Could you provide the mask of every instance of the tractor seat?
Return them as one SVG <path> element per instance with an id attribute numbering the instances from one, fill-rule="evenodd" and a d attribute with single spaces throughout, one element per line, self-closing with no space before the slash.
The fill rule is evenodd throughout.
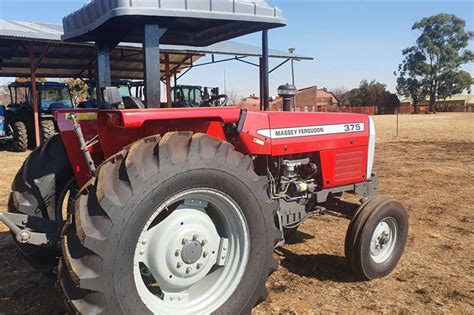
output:
<path id="1" fill-rule="evenodd" d="M 145 109 L 145 105 L 143 103 L 139 98 L 133 97 L 123 97 L 123 102 L 125 109 Z"/>

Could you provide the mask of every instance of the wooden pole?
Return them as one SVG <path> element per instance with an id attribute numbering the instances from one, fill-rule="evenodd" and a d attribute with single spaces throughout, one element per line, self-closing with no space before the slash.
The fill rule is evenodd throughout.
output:
<path id="1" fill-rule="evenodd" d="M 399 136 L 399 109 L 397 109 L 397 117 L 396 115 L 397 119 L 397 139 Z"/>
<path id="2" fill-rule="evenodd" d="M 40 131 L 39 120 L 38 99 L 36 83 L 36 69 L 34 53 L 32 42 L 28 42 L 28 47 L 30 63 L 31 73 L 31 93 L 33 105 L 34 119 L 35 141 L 36 147 L 40 147 Z"/>

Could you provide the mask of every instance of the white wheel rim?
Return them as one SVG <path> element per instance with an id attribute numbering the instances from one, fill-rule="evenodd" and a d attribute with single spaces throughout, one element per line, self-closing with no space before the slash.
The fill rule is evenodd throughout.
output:
<path id="1" fill-rule="evenodd" d="M 397 241 L 398 233 L 398 226 L 397 222 L 393 217 L 382 219 L 376 227 L 372 235 L 370 246 L 370 252 L 372 260 L 376 263 L 383 263 L 392 256 Z"/>
<path id="2" fill-rule="evenodd" d="M 134 278 L 138 293 L 143 302 L 153 313 L 168 314 L 200 314 L 214 312 L 228 300 L 239 284 L 244 274 L 248 260 L 250 245 L 247 223 L 240 207 L 228 196 L 216 190 L 208 189 L 192 189 L 173 196 L 159 207 L 148 220 L 140 235 L 135 251 L 134 260 Z M 161 215 L 167 214 L 166 218 L 157 218 Z"/>

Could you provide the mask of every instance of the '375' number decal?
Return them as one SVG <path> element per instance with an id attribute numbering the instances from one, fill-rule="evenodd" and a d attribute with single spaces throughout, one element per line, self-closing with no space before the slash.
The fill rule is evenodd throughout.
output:
<path id="1" fill-rule="evenodd" d="M 358 123 L 354 124 L 348 124 L 344 125 L 344 131 L 347 132 L 358 131 L 362 131 L 363 129 L 363 128 L 362 124 Z"/>

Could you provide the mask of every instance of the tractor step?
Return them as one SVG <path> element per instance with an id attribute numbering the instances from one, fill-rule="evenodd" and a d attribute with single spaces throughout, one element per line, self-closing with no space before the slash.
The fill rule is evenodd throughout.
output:
<path id="1" fill-rule="evenodd" d="M 53 221 L 47 220 L 42 218 L 30 216 L 23 214 L 0 212 L 0 222 L 3 222 L 15 236 L 18 242 L 22 244 L 29 244 L 39 246 L 54 248 L 58 248 L 59 237 L 62 226 Z"/>

